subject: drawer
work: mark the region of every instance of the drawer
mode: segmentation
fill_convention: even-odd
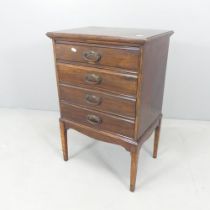
[[[64,119],[72,121],[81,124],[98,129],[106,131],[113,133],[117,133],[122,135],[123,136],[131,137],[131,139],[134,135],[134,121],[125,119],[123,118],[114,116],[91,110],[83,108],[79,108],[76,106],[63,103],[61,103],[61,117]]]
[[[88,63],[96,65],[108,66],[126,69],[129,70],[137,71],[139,64],[139,48],[133,47],[129,47],[121,49],[116,47],[114,48],[102,47],[91,45],[86,45],[70,43],[68,44],[56,44],[55,46],[55,50],[56,58],[62,60],[70,61],[71,62],[75,62]]]
[[[135,100],[127,97],[113,96],[115,95],[105,93],[98,91],[76,87],[72,86],[60,85],[59,89],[60,91],[60,99],[68,103],[84,106],[88,108],[97,110],[113,114],[130,117],[134,118],[135,116]]]
[[[78,85],[88,88],[102,90],[108,90],[108,91],[120,93],[126,95],[131,95],[135,96],[136,94],[137,82],[137,76],[125,74],[118,73],[111,71],[89,67],[85,67],[59,63],[57,66],[58,75],[58,79],[60,83],[65,83],[69,84]]]

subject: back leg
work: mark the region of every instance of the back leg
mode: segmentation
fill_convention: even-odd
[[[159,123],[155,130],[154,145],[153,154],[153,158],[157,158],[157,154],[158,150],[159,141],[161,126],[161,118],[159,122]]]

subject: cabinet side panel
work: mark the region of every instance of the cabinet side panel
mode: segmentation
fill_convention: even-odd
[[[139,120],[138,137],[140,137],[145,131],[154,121],[162,111],[162,105],[164,88],[165,78],[165,74],[167,61],[169,42],[169,36],[165,36],[158,39],[152,40],[145,44],[143,51],[142,66],[141,73],[142,71],[142,76],[140,88],[140,110],[138,118]]]
[[[55,40],[52,40],[53,48],[54,62],[55,67],[56,79],[57,88],[59,101],[59,108],[61,111],[60,98],[60,91],[59,82],[58,75],[57,64],[56,55],[55,44]]]

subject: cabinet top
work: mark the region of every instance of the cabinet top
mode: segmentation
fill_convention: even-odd
[[[96,41],[117,42],[132,43],[137,44],[143,44],[148,41],[152,39],[155,39],[162,36],[169,36],[173,34],[173,31],[161,30],[146,29],[126,28],[121,28],[101,27],[85,27],[81,28],[77,28],[73,29],[50,32],[47,33],[47,36],[54,39],[65,39],[75,41],[73,40],[80,41]]]

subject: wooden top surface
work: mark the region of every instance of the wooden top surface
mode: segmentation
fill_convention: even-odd
[[[161,36],[169,36],[173,34],[173,31],[161,30],[144,29],[128,28],[121,28],[101,27],[82,27],[84,28],[80,28],[50,32],[47,33],[47,36],[54,39],[58,39],[81,40],[104,41],[117,42],[140,43],[140,44],[155,38],[157,38]]]

